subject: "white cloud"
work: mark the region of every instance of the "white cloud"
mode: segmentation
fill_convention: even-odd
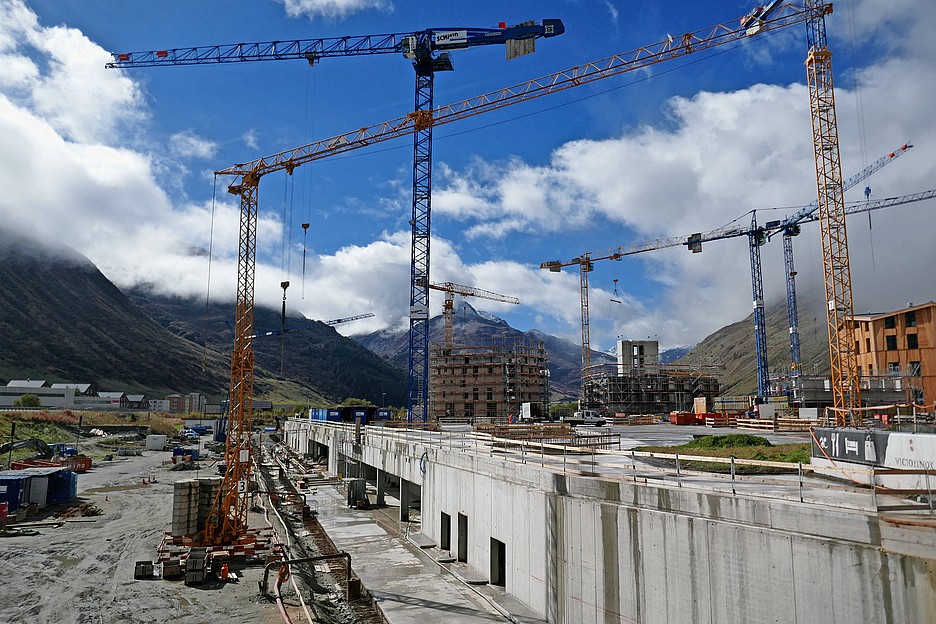
[[[388,0],[279,0],[284,6],[288,16],[293,17],[307,16],[311,19],[318,17],[342,19],[355,12],[374,9],[383,10],[392,10],[393,4]]]
[[[701,92],[689,98],[676,97],[667,102],[668,125],[629,129],[611,138],[570,141],[556,148],[544,165],[509,158],[501,162],[474,161],[462,171],[438,166],[434,213],[462,222],[475,240],[521,234],[553,238],[563,250],[555,255],[567,260],[596,247],[589,241],[596,223],[612,223],[632,233],[622,244],[715,229],[752,209],[803,205],[816,196],[807,91],[804,84],[784,86],[760,84],[730,92]],[[881,62],[850,71],[861,86],[862,117],[857,116],[859,94],[846,86],[836,88],[842,170],[846,178],[910,138],[918,147],[867,182],[879,197],[908,194],[933,188],[936,174],[936,130],[928,104],[936,99],[936,78],[930,70],[936,51],[924,29],[895,8],[878,8],[871,11],[893,29],[876,35],[885,50],[908,52],[905,56],[883,54]],[[706,244],[701,255],[687,253],[684,247],[634,256],[627,266],[664,287],[653,299],[634,300],[630,285],[623,281],[624,310],[608,307],[608,290],[591,287],[592,325],[592,346],[608,347],[616,334],[635,336],[659,335],[665,345],[694,343],[719,327],[750,314],[752,293],[746,237]],[[870,233],[864,216],[849,219],[855,309],[887,310],[936,298],[928,267],[936,266],[936,250],[918,224],[930,221],[934,210],[930,202],[875,213]],[[796,242],[800,299],[822,300],[822,268],[817,224],[810,224]],[[767,299],[784,296],[780,238],[761,250]],[[577,314],[543,312],[567,326],[553,331],[573,337],[580,324]],[[563,299],[568,309],[578,312],[577,287]],[[549,276],[568,287],[578,285],[572,273]],[[856,31],[867,34],[869,16],[862,17]],[[866,137],[867,153],[861,153],[859,126]],[[775,213],[760,212],[759,223],[778,217]],[[863,185],[846,198],[859,199]],[[929,5],[919,10],[932,15],[936,10]]]
[[[242,135],[242,139],[246,146],[254,150],[259,149],[258,137],[255,129],[250,129]]]
[[[519,298],[540,329],[579,339],[578,275],[573,271],[551,274],[517,259],[468,262],[459,253],[459,234],[478,242],[504,241],[516,235],[554,239],[557,257],[570,258],[590,249],[595,222],[619,226],[634,241],[712,229],[754,208],[806,203],[815,195],[806,90],[803,85],[756,85],[726,93],[705,92],[667,102],[668,124],[605,133],[605,138],[568,141],[540,163],[507,156],[500,162],[475,161],[461,170],[436,161],[433,207],[437,232],[454,223],[465,230],[432,240],[432,280],[467,284]],[[125,132],[130,121],[143,133],[148,114],[137,84],[122,72],[102,69],[109,55],[72,28],[43,28],[22,2],[0,2],[0,179],[0,217],[14,227],[78,248],[121,287],[144,283],[167,293],[203,296],[208,270],[205,257],[188,254],[189,249],[213,247],[211,295],[220,300],[233,300],[240,206],[225,193],[215,206],[213,238],[210,202],[173,202],[167,182],[183,166]],[[843,172],[847,176],[909,138],[918,147],[869,181],[877,198],[928,189],[936,178],[936,134],[930,103],[936,100],[936,80],[931,71],[935,54],[924,25],[935,9],[917,3],[918,21],[886,3],[863,2],[856,14],[859,36],[873,36],[891,56],[859,73],[869,155],[861,155],[856,136],[855,94],[846,83],[837,89]],[[637,256],[621,266],[663,286],[656,298],[642,296],[625,277],[620,284],[622,304],[610,304],[610,284],[592,282],[592,345],[606,348],[616,335],[658,335],[665,345],[696,342],[711,330],[747,315],[752,308],[746,239],[708,243],[700,256],[680,248]],[[310,254],[305,280],[290,276],[289,306],[321,321],[371,311],[377,317],[338,328],[347,334],[408,325],[409,231],[390,231],[368,244],[345,247],[331,254]],[[924,205],[876,213],[870,235],[864,218],[848,222],[856,309],[882,310],[934,298],[929,270],[936,262],[928,228],[934,208]],[[821,288],[818,231],[813,224],[797,240],[800,292]],[[336,18],[355,10],[392,8],[389,3],[291,2],[295,13]],[[256,276],[257,305],[279,305],[281,268],[260,262]],[[262,255],[282,248],[283,228],[277,218],[262,213],[257,237]],[[779,242],[764,247],[765,286],[773,296],[783,292]],[[181,129],[174,144],[191,157],[208,157],[217,146],[210,140]],[[376,201],[409,213],[391,186]],[[480,300],[477,307],[506,315],[517,307]],[[893,31],[890,35],[872,30],[873,17]],[[244,132],[243,141],[256,150],[256,133]],[[441,310],[441,295],[433,294],[432,311]]]
[[[185,158],[195,158],[206,159],[213,158],[216,154],[218,150],[218,143],[197,135],[192,130],[186,130],[173,134],[170,138],[170,148],[174,156]]]

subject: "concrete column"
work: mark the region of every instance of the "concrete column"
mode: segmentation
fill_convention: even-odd
[[[376,489],[377,493],[376,498],[376,504],[381,506],[385,504],[385,490],[386,472],[378,468],[376,471]]]
[[[399,486],[400,496],[400,522],[409,522],[410,493],[411,483],[402,478],[401,477]]]
[[[337,474],[340,470],[339,469],[340,445],[336,440],[332,439],[329,444],[328,463],[328,471],[333,474]],[[341,467],[343,471],[343,465]]]

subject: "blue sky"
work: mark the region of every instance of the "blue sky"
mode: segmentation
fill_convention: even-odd
[[[433,27],[488,27],[530,19],[561,18],[567,27],[563,36],[538,42],[536,54],[507,62],[500,46],[453,52],[456,71],[436,76],[435,102],[443,105],[744,15],[752,5],[734,0],[684,1],[565,0],[494,2],[335,0],[121,2],[114,0],[11,0],[0,4],[0,179],[0,214],[11,227],[77,248],[120,287],[143,286],[204,301],[209,265],[190,249],[212,247],[210,294],[214,300],[234,302],[238,205],[213,170],[403,115],[413,108],[414,77],[409,62],[393,55],[326,59],[313,68],[299,61],[105,71],[111,53],[230,43],[413,31]],[[520,306],[471,301],[523,330],[534,328],[579,340],[578,278],[575,271],[552,274],[538,269],[539,263],[652,239],[718,228],[754,208],[790,207],[761,214],[761,221],[780,217],[815,198],[802,27],[612,78],[435,130],[431,277],[520,297]],[[372,312],[376,317],[339,328],[346,334],[407,326],[412,140],[405,138],[297,169],[293,176],[269,175],[261,183],[256,304],[279,307],[282,280],[289,278],[288,307],[320,320]],[[911,139],[917,147],[869,181],[876,198],[933,189],[936,145],[931,106],[936,99],[936,47],[926,25],[936,23],[936,7],[932,2],[847,0],[829,17],[844,177]],[[663,346],[691,344],[752,310],[745,238],[708,244],[700,255],[679,248],[598,264],[591,276],[592,347],[608,349],[617,337],[657,337]],[[893,209],[848,223],[856,310],[886,310],[934,299],[936,254],[929,231],[934,206],[921,204]],[[796,243],[801,298],[822,289],[818,229],[811,225]],[[783,293],[781,248],[778,241],[763,250],[767,297]],[[432,299],[433,314],[441,311],[441,299]],[[860,199],[863,185],[845,198]]]

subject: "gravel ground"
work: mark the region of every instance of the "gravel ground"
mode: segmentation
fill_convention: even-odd
[[[93,502],[104,514],[70,522],[58,527],[33,527],[40,534],[0,538],[0,621],[44,624],[140,622],[173,622],[177,624],[205,624],[221,622],[282,623],[275,604],[258,596],[258,583],[262,576],[263,565],[232,566],[241,577],[238,583],[207,583],[199,587],[187,586],[181,581],[133,579],[135,561],[156,560],[156,549],[164,532],[170,529],[173,482],[194,477],[195,471],[170,471],[164,463],[170,458],[167,452],[144,451],[142,456],[114,457],[113,461],[97,462],[92,471],[78,476],[79,502]],[[30,517],[26,523],[41,520],[42,516]]]

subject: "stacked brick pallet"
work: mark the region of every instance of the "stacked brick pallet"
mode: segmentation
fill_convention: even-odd
[[[184,480],[174,483],[171,534],[175,536],[191,535],[197,533],[199,516],[199,480]]]

